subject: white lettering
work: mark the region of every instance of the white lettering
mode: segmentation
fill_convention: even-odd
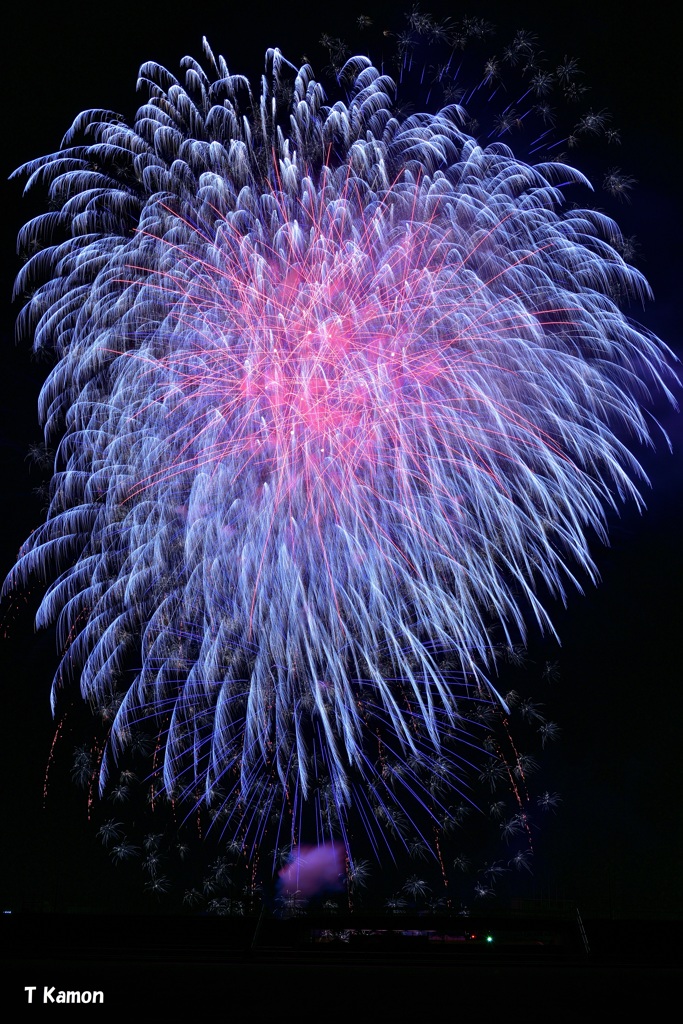
[[[91,1004],[104,1004],[104,994],[102,990],[87,990],[83,991],[69,990],[62,990],[56,991],[55,986],[44,986],[43,1003],[74,1004]],[[31,986],[24,989],[28,994],[27,998],[29,1003],[31,1003],[36,986]]]

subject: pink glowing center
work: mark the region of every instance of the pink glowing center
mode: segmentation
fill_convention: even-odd
[[[400,434],[412,433],[416,419],[428,415],[426,397],[435,394],[435,379],[448,371],[445,362],[407,321],[400,302],[388,310],[381,307],[376,294],[363,295],[358,279],[344,273],[343,264],[334,275],[334,288],[302,279],[298,290],[292,286],[291,275],[279,291],[279,302],[262,304],[258,317],[250,320],[250,349],[243,360],[239,400],[246,435],[280,465],[330,469],[330,460],[353,472],[362,465],[385,463],[387,452],[395,448]]]

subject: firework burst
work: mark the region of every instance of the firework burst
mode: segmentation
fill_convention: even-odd
[[[140,78],[150,95],[131,128],[102,110],[80,115],[59,152],[26,165],[29,186],[47,182],[55,210],[25,227],[21,244],[40,247],[19,276],[19,292],[37,284],[21,323],[57,359],[39,401],[47,442],[57,449],[48,520],[26,541],[8,586],[38,575],[52,578],[38,613],[38,626],[56,622],[62,657],[52,696],[78,679],[82,696],[105,722],[106,745],[97,771],[102,789],[128,749],[140,751],[142,732],[155,736],[150,772],[154,787],[178,806],[204,804],[233,842],[258,844],[268,826],[291,844],[306,831],[350,844],[353,814],[376,846],[403,840],[408,819],[434,822],[435,843],[454,817],[452,792],[466,793],[470,778],[508,779],[521,809],[531,760],[516,752],[512,767],[489,738],[486,715],[504,706],[489,681],[493,628],[512,648],[531,619],[552,630],[545,602],[595,572],[587,538],[606,537],[606,512],[638,496],[640,470],[623,439],[650,440],[644,404],[673,383],[668,349],[621,314],[614,296],[647,294],[647,283],[615,250],[616,226],[595,210],[563,209],[562,185],[587,184],[579,172],[557,162],[527,166],[500,142],[483,149],[463,131],[460,108],[395,117],[395,85],[362,57],[343,68],[350,96],[330,107],[309,66],[297,70],[271,49],[259,96],[205,46],[207,69],[186,57],[184,86],[158,65],[144,64]]]

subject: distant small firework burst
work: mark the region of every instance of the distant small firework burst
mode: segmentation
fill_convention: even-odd
[[[101,110],[80,115],[60,151],[25,166],[29,186],[46,182],[54,210],[27,225],[20,241],[33,254],[18,279],[19,292],[38,284],[24,310],[23,324],[57,361],[41,393],[40,414],[56,458],[47,519],[25,542],[8,587],[35,576],[52,578],[36,618],[40,627],[55,622],[63,656],[53,689],[53,706],[73,682],[106,728],[101,749],[79,748],[74,773],[123,798],[134,775],[124,765],[144,758],[151,802],[170,801],[177,821],[196,808],[249,860],[268,835],[270,847],[341,841],[349,853],[360,835],[376,851],[430,846],[441,859],[442,838],[463,820],[476,780],[493,794],[500,782],[515,795],[512,815],[493,799],[504,838],[522,834],[518,866],[528,867],[528,771],[533,765],[507,734],[507,707],[491,684],[493,633],[513,648],[530,619],[552,630],[544,599],[561,597],[576,573],[596,579],[586,535],[606,536],[606,512],[638,497],[640,470],[622,438],[650,439],[643,403],[673,383],[668,349],[622,315],[612,296],[646,294],[645,280],[615,251],[616,225],[595,210],[563,209],[562,185],[586,183],[579,171],[556,162],[528,166],[499,141],[484,148],[464,132],[460,107],[397,117],[395,83],[364,58],[351,58],[341,71],[348,98],[330,106],[310,67],[296,68],[270,49],[260,97],[205,46],[206,68],[186,57],[184,86],[154,63],[140,70],[149,95],[132,128]],[[556,728],[525,702],[545,741]],[[117,822],[104,838],[126,855]],[[491,721],[504,724],[506,751]]]

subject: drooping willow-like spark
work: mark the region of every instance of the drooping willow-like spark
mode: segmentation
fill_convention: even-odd
[[[39,400],[47,442],[58,446],[49,514],[24,545],[10,585],[35,575],[52,577],[38,614],[38,626],[56,621],[64,652],[52,699],[71,680],[110,723],[101,783],[143,726],[158,737],[154,763],[169,797],[217,806],[234,836],[261,835],[269,818],[291,814],[293,839],[308,804],[319,836],[339,834],[353,806],[371,836],[401,833],[399,816],[420,807],[436,820],[448,817],[449,790],[463,790],[479,744],[470,701],[498,698],[488,680],[493,627],[513,644],[530,620],[552,629],[544,602],[595,573],[587,538],[606,538],[606,512],[638,497],[639,467],[623,440],[649,441],[644,404],[672,381],[666,346],[624,318],[612,296],[646,294],[648,285],[612,248],[617,228],[596,210],[564,210],[560,185],[586,182],[578,171],[559,164],[526,165],[500,142],[483,149],[462,131],[459,108],[394,118],[394,84],[362,57],[346,64],[349,100],[329,106],[309,67],[298,70],[269,50],[260,97],[206,47],[208,73],[193,59],[184,60],[185,86],[153,63],[140,70],[150,97],[131,128],[104,111],[81,114],[59,152],[26,165],[30,186],[47,181],[54,210],[25,227],[21,244],[41,246],[20,275],[18,290],[41,281],[23,312],[36,346],[58,357]]]

